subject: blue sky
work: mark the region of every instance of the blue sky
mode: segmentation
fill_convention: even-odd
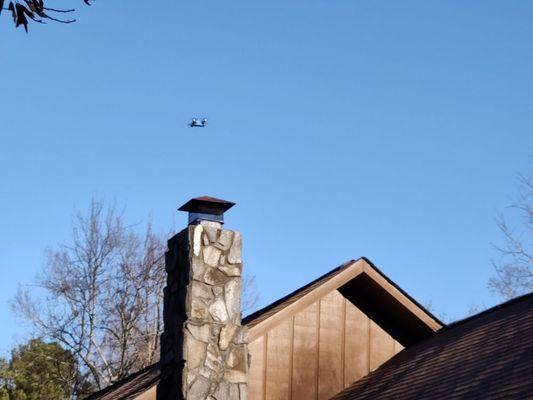
[[[43,265],[45,248],[68,239],[73,210],[86,207],[93,196],[125,205],[129,222],[142,224],[150,214],[157,229],[182,228],[187,218],[175,209],[191,197],[207,194],[239,203],[226,216],[227,226],[244,232],[246,268],[257,277],[262,306],[351,258],[366,256],[423,304],[431,301],[437,314],[445,313],[452,319],[463,317],[471,306],[492,305],[499,301],[485,287],[493,272],[489,260],[497,255],[491,245],[502,240],[493,218],[509,204],[516,190],[516,174],[531,168],[533,151],[533,51],[533,3],[521,1],[381,1],[164,1],[155,2],[99,0],[87,8],[79,1],[76,25],[31,26],[29,35],[12,27],[6,15],[1,15],[0,134],[0,352],[4,352],[27,334],[27,329],[12,317],[8,304],[19,284],[29,284]],[[207,116],[211,124],[205,129],[188,129],[185,123],[193,116]]]

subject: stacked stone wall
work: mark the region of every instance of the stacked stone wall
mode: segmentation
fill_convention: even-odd
[[[165,293],[165,332],[162,338],[162,353],[163,373],[167,377],[158,391],[158,399],[213,400],[247,400],[247,379],[249,366],[246,328],[241,326],[241,312],[240,308],[242,261],[241,256],[242,240],[239,232],[221,229],[221,224],[203,221],[198,225],[191,226],[170,240],[167,256],[167,287]]]

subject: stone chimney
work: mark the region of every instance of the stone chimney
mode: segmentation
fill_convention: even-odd
[[[239,232],[223,229],[223,213],[235,204],[210,197],[199,197],[191,200],[178,209],[189,213],[189,226],[169,240],[166,256],[167,285],[164,295],[164,332],[161,338],[161,368],[162,378],[157,391],[157,400],[246,400],[248,375],[247,329],[241,326],[241,313],[240,306],[242,262],[241,255],[242,240]]]

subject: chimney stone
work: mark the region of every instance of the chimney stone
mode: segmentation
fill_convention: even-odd
[[[246,327],[241,326],[241,283],[242,261],[241,252],[242,242],[240,232],[222,229],[223,212],[235,204],[216,199],[204,197],[190,201],[179,209],[194,214],[193,220],[189,219],[189,226],[169,240],[166,258],[167,284],[164,295],[164,332],[161,338],[161,368],[162,378],[157,391],[157,400],[247,400],[247,392],[249,361],[247,345],[248,337]],[[210,214],[221,217],[218,221],[211,219]],[[205,219],[197,214],[208,214]],[[199,203],[203,212],[199,212]]]

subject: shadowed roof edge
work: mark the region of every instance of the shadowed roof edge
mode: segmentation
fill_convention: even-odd
[[[142,369],[96,392],[85,398],[85,400],[90,400],[105,399],[109,395],[114,396],[108,399],[117,398],[113,392],[121,390],[125,393],[122,393],[120,399],[128,399],[139,395],[160,382],[161,378],[160,365],[159,361]],[[147,375],[148,379],[144,379],[143,375]],[[141,380],[140,384],[137,384],[136,380]],[[131,389],[126,385],[131,384]]]
[[[291,300],[298,296],[303,292],[313,286],[325,282],[342,270],[350,266],[358,261],[363,260],[388,282],[393,286],[403,295],[430,317],[443,327],[447,325],[434,315],[411,296],[381,271],[371,260],[363,256],[357,259],[352,259],[333,269],[312,281],[264,307],[250,314],[243,318],[242,325],[253,326],[255,321],[268,312],[276,308],[282,309],[291,303]]]

